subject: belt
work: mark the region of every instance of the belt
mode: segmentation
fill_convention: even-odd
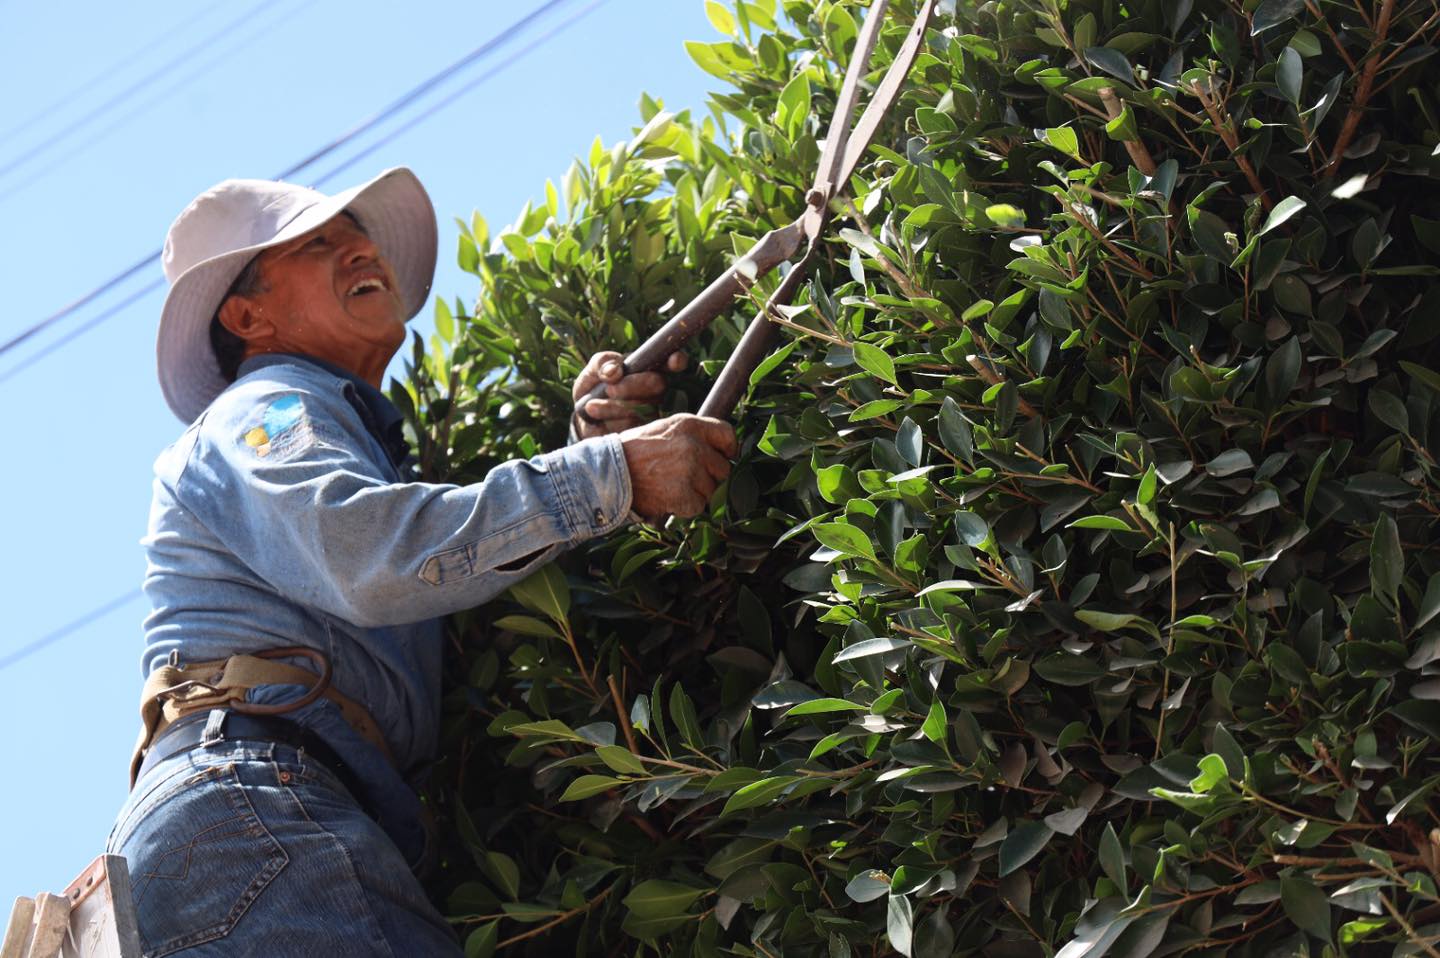
[[[222,741],[267,741],[290,746],[303,751],[334,775],[366,813],[374,816],[364,798],[365,791],[358,776],[318,734],[295,722],[273,716],[249,715],[224,709],[211,709],[183,717],[162,730],[149,747],[136,777],[136,782],[152,768],[164,760],[197,747]]]

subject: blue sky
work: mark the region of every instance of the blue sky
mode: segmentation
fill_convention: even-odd
[[[160,245],[171,219],[198,192],[229,176],[269,177],[290,166],[534,10],[544,1],[396,4],[364,0],[260,0],[47,4],[0,0],[0,272],[6,303],[0,315],[0,342],[100,285]],[[158,263],[41,336],[0,357],[0,401],[5,407],[0,560],[0,659],[139,585],[153,458],[182,428],[165,407],[154,379],[154,328],[163,293],[150,293],[81,336],[71,332],[159,275]],[[508,222],[598,136],[613,144],[638,126],[637,99],[646,90],[673,109],[701,106],[714,81],[689,62],[684,39],[718,39],[705,17],[703,0],[608,0],[450,105],[360,161],[326,188],[331,193],[397,164],[412,167],[430,191],[441,225],[436,294],[473,300],[477,283],[455,266],[455,218],[479,210],[495,228]],[[144,602],[136,599],[0,672],[0,752],[7,787],[0,789],[0,904],[42,890],[58,891],[99,852],[127,790],[127,761],[136,731]],[[295,177],[307,184],[578,13],[594,0],[568,0],[490,60],[472,67],[398,117]],[[58,342],[60,347],[17,372],[11,369]]]

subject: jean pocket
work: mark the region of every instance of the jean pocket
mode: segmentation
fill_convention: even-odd
[[[200,770],[150,808],[129,828],[118,850],[127,858],[143,951],[148,958],[154,958],[228,935],[259,895],[290,861],[288,855],[257,816],[233,763]]]

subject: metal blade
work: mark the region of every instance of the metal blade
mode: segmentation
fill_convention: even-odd
[[[925,0],[905,40],[856,125],[847,139],[842,161],[832,173],[833,192],[838,193],[844,188],[860,158],[868,148],[882,119],[893,104],[912,67],[933,11],[935,0]],[[866,19],[866,30],[870,28],[870,20]]]
[[[829,195],[840,188],[842,181],[837,178],[850,136],[851,120],[860,93],[860,80],[868,70],[869,61],[878,40],[879,30],[885,16],[889,0],[874,0],[858,36],[853,54],[839,93],[814,183],[814,187]]]

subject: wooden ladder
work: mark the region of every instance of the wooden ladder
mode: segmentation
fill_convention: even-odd
[[[34,899],[23,897],[16,898],[0,950],[0,958],[142,958],[128,872],[123,856],[106,854],[99,857],[60,895],[41,893]]]

